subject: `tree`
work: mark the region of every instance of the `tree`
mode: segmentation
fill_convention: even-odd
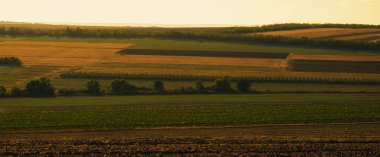
[[[87,85],[87,93],[95,95],[97,95],[101,94],[100,87],[100,85],[98,81],[92,80],[88,82],[87,81],[86,87]]]
[[[54,96],[55,94],[55,89],[51,83],[49,79],[42,77],[42,78],[35,80],[33,80],[27,83],[26,87],[26,91],[27,95],[34,97],[47,97]]]
[[[112,93],[117,94],[124,94],[133,93],[137,92],[138,88],[136,86],[132,85],[125,80],[115,80],[111,82],[111,85]]]
[[[19,88],[17,87],[13,87],[11,90],[10,95],[13,97],[19,97],[24,95],[23,91]]]
[[[204,92],[205,90],[205,88],[202,81],[198,81],[197,83],[196,81],[196,90],[200,92]]]
[[[224,78],[225,79],[219,79],[215,80],[215,89],[216,91],[225,92],[226,92],[234,90],[232,89],[230,81],[228,79]]]
[[[161,92],[165,91],[164,87],[164,83],[161,81],[155,81],[154,84],[154,89],[157,91]]]
[[[4,86],[0,86],[0,97],[5,97],[7,94],[7,90]]]
[[[77,90],[69,88],[65,89],[62,89],[58,90],[58,94],[62,96],[73,96],[77,94],[78,93]]]
[[[239,91],[246,92],[250,91],[251,85],[251,81],[250,81],[246,79],[242,79],[238,81],[237,84],[237,88]]]

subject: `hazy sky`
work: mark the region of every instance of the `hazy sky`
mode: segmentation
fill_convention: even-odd
[[[161,24],[219,24],[242,25],[250,25],[276,23],[297,22],[324,23],[349,23],[380,24],[380,0],[0,0],[0,21],[37,22],[59,22],[82,23],[138,23]]]

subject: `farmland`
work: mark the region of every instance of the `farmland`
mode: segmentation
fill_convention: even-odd
[[[272,156],[280,154],[284,155],[303,156],[318,156],[322,155],[335,156],[341,155],[346,156],[375,156],[379,154],[379,146],[378,136],[380,128],[378,124],[330,124],[325,125],[272,125],[233,127],[197,127],[180,128],[132,129],[100,131],[77,131],[55,132],[48,133],[44,132],[14,133],[13,134],[5,133],[1,134],[0,144],[4,146],[0,150],[0,155],[86,155],[90,154],[103,155],[139,155],[143,156],[164,155],[178,156],[189,155],[208,155],[212,156],[219,155],[231,156],[236,155],[267,155]],[[362,137],[365,133],[367,137]]]
[[[17,24],[13,33],[7,23],[0,39],[0,58],[13,57],[23,62],[18,66],[0,66],[0,79],[0,91],[0,155],[87,155],[91,154],[115,156],[120,155],[174,155],[223,155],[227,156],[247,155],[336,156],[375,156],[379,154],[380,91],[379,52],[374,42],[380,29],[376,26],[356,25],[333,25],[329,28],[299,25],[303,29],[294,29],[275,25],[258,28],[143,28],[81,27],[74,28],[62,26]],[[31,95],[27,88],[33,88],[42,82],[32,82],[41,77],[45,77],[53,94],[48,96]],[[130,91],[118,93],[114,90],[121,85],[114,82],[122,82],[121,87],[128,85]],[[218,90],[218,81],[231,87],[227,90]],[[242,82],[251,83],[246,91],[240,89]],[[97,85],[97,92],[91,94],[90,85]],[[157,82],[162,84],[162,91],[157,86]],[[329,39],[339,39],[338,43]],[[268,37],[281,35],[286,37]],[[324,43],[328,46],[317,46]]]
[[[303,72],[288,71],[286,66],[288,61],[293,59],[302,58],[310,59],[319,58],[323,60],[338,59],[342,60],[377,61],[380,59],[371,52],[331,50],[327,49],[311,49],[295,47],[283,47],[260,45],[249,45],[245,44],[201,41],[168,40],[148,39],[95,39],[31,37],[21,37],[17,38],[2,38],[3,42],[0,45],[0,54],[3,56],[15,56],[21,59],[24,65],[22,68],[2,68],[1,83],[9,88],[16,86],[22,87],[24,83],[31,79],[43,76],[51,78],[58,88],[73,88],[78,89],[84,88],[85,82],[77,83],[75,79],[71,80],[59,78],[60,74],[71,72],[82,72],[89,73],[98,72],[116,74],[126,73],[131,74],[149,74],[162,75],[160,74],[215,76],[232,76],[237,77],[241,76],[260,77],[312,78],[317,79],[321,78],[330,79],[334,78],[339,79],[367,79],[376,80],[380,78],[379,74],[360,73]],[[275,52],[279,54],[285,54],[292,52],[288,59],[258,58],[218,57],[204,56],[185,56],[180,52],[198,52],[198,55],[206,53],[216,54],[218,50],[223,50],[223,53],[231,55],[237,52],[248,54],[272,54],[269,52]],[[292,92],[299,91],[312,91],[319,92],[331,85],[312,85],[314,88],[306,90],[300,86],[282,85],[282,89],[273,89],[273,85],[265,84],[261,84],[259,88],[261,92],[270,91]],[[365,85],[357,86],[348,86],[333,88],[329,91],[353,92],[370,91],[379,91],[380,87],[376,85],[370,88]],[[130,48],[137,51],[151,49],[157,49],[156,54],[140,54],[136,53],[124,55],[117,52],[129,50],[125,48]],[[166,82],[168,89],[175,89],[188,86],[194,86],[195,82],[190,82],[184,81],[182,86],[179,82],[170,82]],[[144,87],[151,87],[153,82],[137,80],[133,82]],[[168,52],[178,54],[174,56],[161,55]],[[105,89],[110,83],[102,83]],[[204,82],[210,86],[211,83]],[[230,51],[234,48],[239,48],[232,51]],[[283,88],[288,86],[288,90]]]
[[[274,31],[259,33],[257,34],[265,35],[278,36],[282,36],[298,38],[304,37],[313,38],[338,39],[336,40],[357,40],[374,42],[379,39],[380,39],[379,32],[380,34],[380,29],[368,28],[357,29],[349,28],[314,28],[312,29],[302,29],[290,30],[278,31]]]
[[[88,128],[86,129],[109,128],[161,127],[172,126],[214,126],[235,125],[271,124],[304,123],[363,122],[375,122],[380,119],[378,99],[377,94],[319,94],[315,95],[305,94],[269,95],[200,95],[180,96],[176,95],[170,96],[128,96],[122,97],[118,96],[106,97],[75,97],[69,98],[61,97],[52,99],[47,98],[43,99],[24,98],[14,99],[1,99],[1,105],[0,122],[1,130],[28,130],[73,129]]]

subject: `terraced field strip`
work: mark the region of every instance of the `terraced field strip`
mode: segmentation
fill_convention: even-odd
[[[331,60],[348,61],[380,61],[380,55],[372,56],[362,56],[358,55],[354,56],[344,55],[304,55],[296,54],[292,54],[286,59],[290,60],[293,59],[297,59],[314,60]]]
[[[359,35],[375,34],[380,32],[380,29],[362,29],[342,28],[314,28],[312,29],[300,29],[296,30],[276,31],[259,33],[257,34],[266,35],[280,36],[295,37],[300,37],[319,38],[335,38],[352,36]]]
[[[7,41],[0,43],[0,56],[14,56],[20,58],[26,66],[34,65],[45,66],[81,66],[90,64],[105,58],[118,56],[114,53],[120,50],[132,46],[129,44],[124,44],[102,43],[84,43],[62,42],[44,42],[22,41]]]
[[[127,55],[106,59],[102,62],[114,62],[137,63],[144,63],[167,64],[174,64],[197,65],[215,65],[236,66],[241,66],[264,67],[286,67],[286,60],[282,59],[275,59],[253,58],[242,58],[220,57],[206,57],[184,56],[171,56],[149,55]]]
[[[282,53],[264,52],[249,52],[229,51],[200,51],[192,50],[194,51],[178,50],[163,50],[143,49],[125,49],[119,52],[120,53],[126,55],[154,55],[175,56],[189,56],[210,57],[225,57],[246,58],[258,58],[279,59],[285,59],[290,54],[286,53]]]
[[[360,35],[350,36],[337,38],[335,39],[344,40],[355,40],[368,41],[372,41],[380,39],[380,33],[376,33],[378,34],[370,34]]]
[[[322,72],[333,72],[352,73],[380,73],[380,61],[353,61],[331,60],[320,60],[300,59],[291,59],[293,60],[288,60],[288,69],[295,71],[301,71]]]

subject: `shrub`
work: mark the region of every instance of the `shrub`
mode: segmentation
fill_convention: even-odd
[[[237,88],[239,91],[246,92],[250,91],[251,86],[251,82],[249,80],[245,79],[242,79],[238,81],[237,84]]]
[[[17,87],[13,87],[10,92],[10,96],[15,97],[19,97],[24,95],[23,89],[22,91],[21,89]]]
[[[46,97],[54,96],[55,94],[55,90],[49,79],[43,77],[37,80],[33,80],[27,83],[26,87],[26,91],[27,95],[34,97]]]
[[[135,93],[139,90],[138,89],[136,86],[132,85],[125,80],[115,80],[111,82],[111,85],[112,93],[117,94],[122,94]]]
[[[21,60],[15,57],[0,57],[0,67],[1,65],[6,66],[21,66],[22,64]]]
[[[0,86],[0,97],[4,97],[7,96],[7,90],[4,86]]]
[[[161,92],[165,91],[164,87],[164,83],[161,81],[155,81],[154,84],[154,90],[159,91],[157,92]]]
[[[87,81],[86,88],[87,86],[87,90],[86,92],[90,94],[97,95],[101,94],[100,87],[100,85],[98,81],[92,80],[88,82]]]
[[[59,95],[64,96],[73,96],[77,94],[79,92],[77,90],[73,89],[60,89],[58,92]]]
[[[203,82],[199,81],[197,82],[196,83],[196,90],[200,92],[204,92],[205,90],[205,86],[204,88]]]
[[[231,86],[230,80],[229,80],[225,78],[223,79],[218,79],[214,81],[215,83],[215,90],[221,92],[226,92],[231,91],[233,90]]]

